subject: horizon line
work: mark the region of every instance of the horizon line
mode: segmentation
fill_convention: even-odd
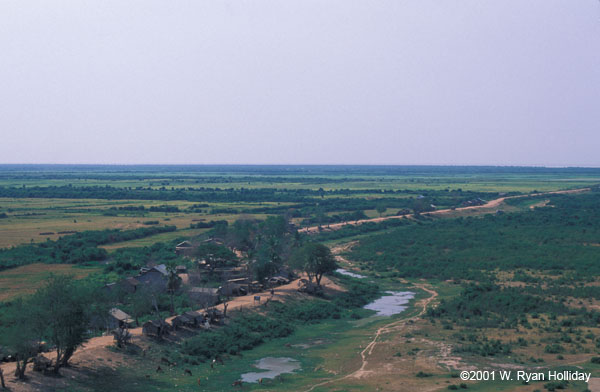
[[[600,166],[570,165],[521,164],[438,164],[434,163],[422,164],[403,164],[393,163],[389,164],[383,163],[368,164],[362,163],[0,163],[0,166],[233,166],[313,166],[336,167],[352,166],[375,167],[487,167],[510,168],[538,168],[567,169],[600,169]]]

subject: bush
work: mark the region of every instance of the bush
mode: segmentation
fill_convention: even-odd
[[[565,351],[564,347],[559,344],[554,343],[556,344],[547,345],[544,350],[547,353],[552,354],[556,354],[561,353]]]
[[[183,354],[195,357],[202,362],[216,357],[221,354],[226,353],[234,355],[239,353],[244,350],[252,349],[265,341],[281,337],[289,336],[295,329],[292,325],[281,320],[263,316],[258,314],[250,314],[235,318],[229,325],[217,330],[202,333],[184,341],[181,350]]]

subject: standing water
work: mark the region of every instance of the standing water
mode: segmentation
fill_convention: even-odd
[[[371,303],[364,306],[365,309],[375,310],[379,316],[389,316],[400,313],[406,309],[406,304],[413,298],[415,293],[411,292],[404,292],[386,291],[386,293],[391,295],[386,295],[378,299]]]
[[[340,274],[356,278],[362,279],[367,277],[365,276],[348,271],[347,270],[342,268],[338,268],[335,272],[340,273]]]
[[[242,374],[240,379],[244,382],[253,383],[258,382],[259,379],[264,378],[272,379],[281,374],[287,373],[291,373],[296,370],[300,369],[300,365],[298,361],[291,358],[281,357],[266,357],[259,360],[254,366],[260,369],[268,370],[264,372],[253,372]]]

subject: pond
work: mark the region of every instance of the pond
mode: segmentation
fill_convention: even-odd
[[[367,277],[347,270],[342,268],[338,268],[335,272],[340,273],[340,274],[356,278],[362,279]]]
[[[252,372],[241,374],[241,381],[249,383],[256,383],[259,379],[264,378],[272,379],[281,374],[294,372],[296,370],[300,369],[300,364],[298,361],[291,358],[283,357],[266,357],[259,360],[254,366],[260,369],[267,370],[263,372]]]
[[[365,305],[364,308],[376,311],[378,316],[389,316],[400,313],[405,310],[406,310],[408,302],[413,298],[415,293],[406,291],[407,292],[386,291],[385,293],[390,295],[385,295],[369,304]]]

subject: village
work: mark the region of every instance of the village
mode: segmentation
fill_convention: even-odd
[[[240,262],[239,265],[216,268],[211,264],[222,262],[210,255],[206,258],[198,259],[193,256],[196,246],[189,241],[184,241],[176,245],[175,253],[185,258],[195,266],[194,270],[184,265],[177,265],[173,270],[162,264],[141,268],[138,275],[105,285],[103,290],[107,295],[143,293],[152,304],[154,317],[141,325],[143,335],[155,338],[160,338],[172,331],[183,329],[194,330],[206,330],[224,325],[227,319],[227,310],[230,302],[234,297],[252,296],[252,306],[265,305],[274,297],[276,288],[297,280],[297,276],[290,270],[283,268],[276,274],[267,278],[264,284],[251,278],[252,274],[246,262]],[[126,342],[131,335],[129,330],[140,326],[135,318],[125,312],[118,307],[112,307],[104,318],[95,318],[91,327],[112,334],[118,344]],[[156,294],[167,293],[179,296],[186,295],[198,309],[189,311],[166,318],[161,318],[156,301]],[[299,291],[315,290],[314,285],[304,278],[297,281]],[[207,281],[222,283],[217,287],[207,287],[200,284]],[[212,238],[203,242],[214,243],[222,247],[224,241]],[[232,248],[237,257],[244,258],[243,252]]]

